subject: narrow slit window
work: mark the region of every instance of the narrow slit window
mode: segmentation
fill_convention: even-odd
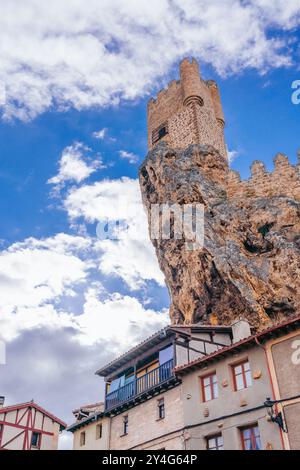
[[[102,438],[102,424],[98,424],[96,427],[96,438],[97,440]]]
[[[158,400],[158,419],[160,420],[165,418],[165,405],[164,398]]]
[[[123,435],[127,435],[128,433],[128,427],[129,425],[128,416],[125,416],[123,419]]]

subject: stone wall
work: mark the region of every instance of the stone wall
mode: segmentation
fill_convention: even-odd
[[[260,161],[254,161],[251,167],[251,177],[247,180],[241,180],[240,174],[236,171],[232,170],[229,171],[227,184],[228,198],[237,198],[241,199],[246,198],[283,196],[300,201],[300,154],[298,165],[291,165],[287,156],[279,153],[274,159],[274,172],[267,172],[264,163]]]
[[[181,386],[178,386],[154,397],[130,409],[123,413],[112,418],[111,427],[111,450],[115,449],[122,450],[134,448],[143,449],[157,449],[164,448],[168,450],[175,449],[180,449],[180,433],[177,431],[183,428],[183,409],[181,401]],[[157,401],[162,398],[165,400],[165,418],[160,420],[158,418]],[[128,434],[123,436],[123,422],[124,416],[128,416]]]

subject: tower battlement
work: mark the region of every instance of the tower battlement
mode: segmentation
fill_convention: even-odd
[[[289,161],[287,156],[279,152],[274,159],[274,169],[271,173],[267,171],[264,163],[257,160],[252,163],[251,168],[251,177],[247,180],[241,180],[240,174],[236,171],[230,170],[228,174],[227,186],[228,198],[240,198],[244,199],[248,198],[280,196],[288,197],[295,200],[300,201],[300,154],[298,154],[298,165],[292,165]]]
[[[172,80],[169,84],[167,88],[161,90],[157,95],[156,99],[151,98],[148,103],[148,145],[151,150],[159,141],[164,140],[172,147],[177,148],[185,148],[191,144],[201,144],[214,146],[223,156],[227,155],[224,139],[224,128],[225,122],[218,87],[215,81],[211,80],[206,81],[201,78],[198,63],[195,59],[184,58],[180,65],[180,80]]]

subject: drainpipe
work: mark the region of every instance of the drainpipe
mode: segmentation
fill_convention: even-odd
[[[275,393],[274,383],[273,380],[270,367],[269,360],[265,346],[258,340],[257,336],[254,337],[256,338],[254,338],[257,345],[264,351],[267,365],[268,373],[271,385],[272,393],[273,400],[276,400]],[[280,428],[279,427],[281,441],[283,450],[286,450],[283,437],[282,429]],[[276,402],[275,407],[276,413],[278,413],[278,407]]]

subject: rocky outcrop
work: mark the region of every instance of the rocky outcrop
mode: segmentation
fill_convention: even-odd
[[[227,160],[211,146],[192,145],[184,150],[171,149],[164,143],[159,143],[147,156],[140,169],[140,182],[143,200],[150,221],[151,204],[188,204],[202,203],[204,207],[204,247],[190,249],[184,234],[182,239],[153,239],[159,263],[164,274],[171,298],[170,316],[173,323],[194,323],[229,324],[241,316],[247,318],[253,326],[261,328],[295,314],[300,307],[300,200],[296,183],[299,167],[290,167],[295,191],[282,184],[278,175],[276,190],[263,184],[257,191],[254,183],[249,184],[252,190],[234,193],[232,189],[232,175],[228,168]]]

